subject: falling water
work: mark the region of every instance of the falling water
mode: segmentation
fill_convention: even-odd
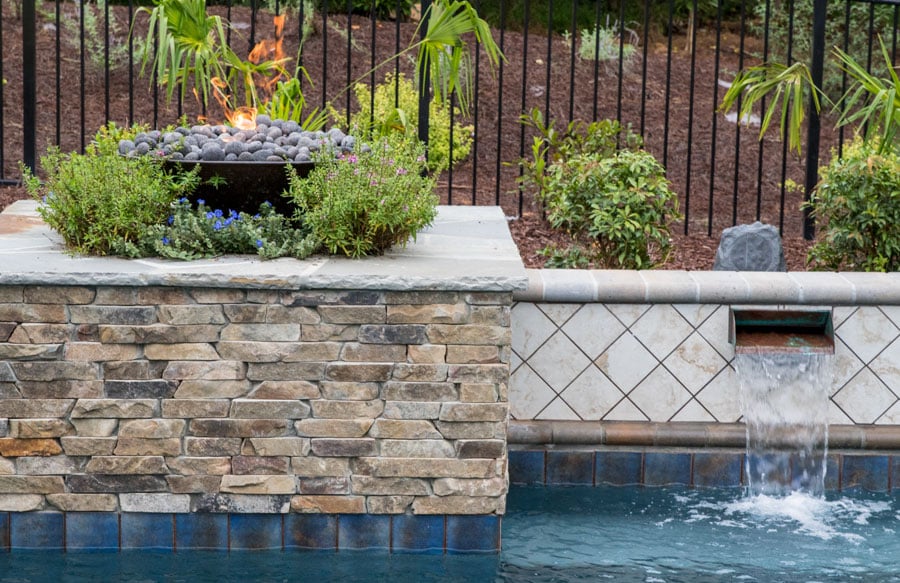
[[[781,496],[796,492],[817,496],[823,496],[826,469],[828,397],[832,375],[832,355],[819,352],[760,352],[736,353],[734,363],[740,380],[743,418],[747,428],[747,446],[746,469],[750,493]]]

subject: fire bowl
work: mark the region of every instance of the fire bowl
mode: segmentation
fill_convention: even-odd
[[[314,162],[236,161],[183,161],[167,160],[163,165],[172,172],[189,171],[197,167],[201,183],[190,198],[194,203],[202,199],[211,209],[234,210],[253,214],[257,212],[261,204],[268,201],[280,212],[287,215],[293,214],[294,206],[282,194],[288,187],[287,165],[291,165],[300,177],[306,177],[314,167]]]

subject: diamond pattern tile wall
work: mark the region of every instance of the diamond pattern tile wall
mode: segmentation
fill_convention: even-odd
[[[652,421],[740,421],[740,386],[731,364],[734,350],[728,339],[729,306],[713,304],[548,304],[521,302],[513,306],[510,394],[511,415],[516,419],[647,420]],[[900,424],[900,307],[841,307],[832,310],[835,330],[834,378],[829,409],[830,423]]]

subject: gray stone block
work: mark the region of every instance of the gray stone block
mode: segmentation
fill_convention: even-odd
[[[713,267],[714,271],[787,271],[781,239],[777,229],[773,226],[763,224],[757,221],[749,225],[740,225],[723,230]]]

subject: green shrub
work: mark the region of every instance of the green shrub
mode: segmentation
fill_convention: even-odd
[[[523,117],[523,122],[539,130],[532,147],[533,159],[523,161],[524,181],[538,188],[537,196],[544,206],[548,220],[552,226],[569,234],[574,242],[571,249],[548,248],[542,253],[549,258],[548,266],[645,269],[661,264],[667,259],[671,245],[668,224],[681,218],[677,210],[677,196],[670,188],[663,168],[651,154],[639,149],[639,138],[622,128],[617,122],[606,120],[587,124],[572,122],[561,135],[551,124],[545,126],[539,112],[533,111],[530,117]]]
[[[316,159],[316,166],[306,178],[300,178],[289,168],[290,184],[287,194],[298,205],[298,214],[324,248],[332,254],[340,253],[357,258],[365,255],[380,254],[393,245],[403,245],[421,229],[430,224],[436,216],[437,197],[433,193],[434,179],[423,175],[425,161],[421,147],[411,147],[409,143],[383,140],[374,145],[370,151],[342,155],[339,159],[329,152],[320,152]]]
[[[865,271],[900,271],[900,157],[894,151],[879,153],[877,144],[856,139],[851,145],[845,147],[841,157],[833,156],[830,164],[819,171],[821,179],[808,204],[813,214],[824,229],[820,239],[809,252],[809,260],[830,269]]]
[[[145,226],[166,221],[172,202],[192,191],[198,181],[195,173],[172,175],[164,170],[160,161],[151,157],[127,158],[117,155],[118,141],[129,133],[111,124],[99,132],[83,154],[62,154],[55,148],[41,158],[41,165],[47,176],[44,184],[23,167],[23,174],[29,195],[42,202],[38,210],[45,222],[62,236],[67,247],[76,252],[100,255],[110,254],[124,242],[135,242]]]
[[[418,141],[418,93],[414,83],[401,74],[395,78],[390,72],[384,82],[375,86],[374,97],[374,111],[372,107],[372,93],[367,85],[360,83],[355,86],[354,91],[359,110],[350,117],[350,124],[354,132],[366,139],[377,139],[393,133],[400,133],[409,141]],[[469,156],[473,140],[473,126],[454,121],[452,143],[450,137],[450,109],[436,97],[431,102],[429,124],[428,170],[438,172],[449,167],[451,150],[453,165]],[[454,109],[454,115],[457,120],[460,113],[458,109]]]

